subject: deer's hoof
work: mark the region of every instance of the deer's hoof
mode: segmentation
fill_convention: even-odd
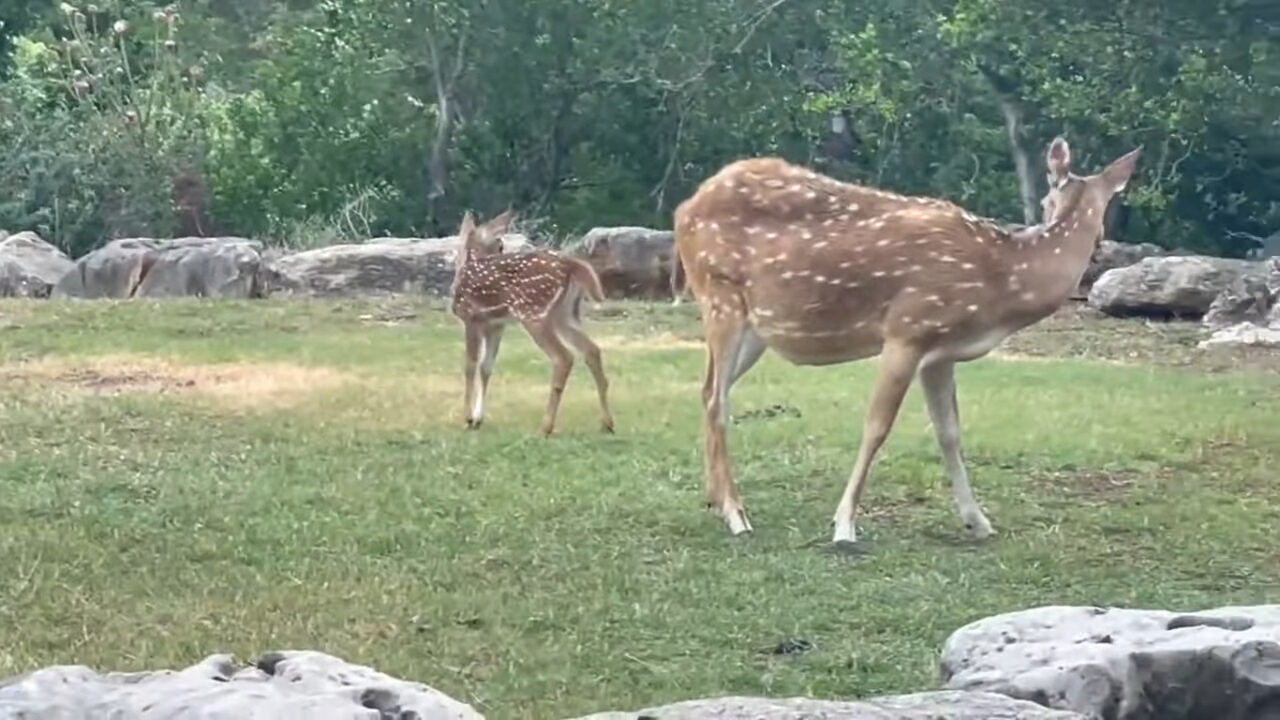
[[[857,541],[857,534],[853,521],[840,518],[837,518],[834,523],[834,527],[831,541],[833,546],[845,544],[855,544]]]
[[[739,507],[735,508],[726,508],[721,512],[724,518],[730,532],[733,536],[738,537],[752,533],[753,529],[744,508]]]
[[[466,430],[478,430],[481,426],[484,420],[480,419],[474,419],[468,418],[466,422]]]
[[[965,529],[969,536],[975,540],[987,540],[995,537],[999,534],[988,524],[978,526],[966,524]]]
[[[602,431],[607,434],[615,434],[615,425],[613,419],[609,419],[602,422]]]
[[[996,532],[987,518],[981,514],[977,514],[976,516],[964,518],[964,526],[967,533],[973,538],[979,540],[984,540],[995,536]]]

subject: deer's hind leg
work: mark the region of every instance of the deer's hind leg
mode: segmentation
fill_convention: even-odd
[[[572,354],[558,335],[553,314],[546,317],[538,320],[526,320],[522,323],[532,339],[551,361],[553,366],[548,399],[541,428],[541,434],[545,437],[551,435],[554,429],[561,399],[574,362]]]
[[[749,327],[744,313],[713,302],[710,308],[704,307],[704,322],[707,341],[707,365],[703,391],[706,488],[707,505],[718,512],[735,536],[752,530],[745,508],[733,480],[727,442],[727,425],[730,413],[729,396],[732,385],[757,362],[766,348],[765,342]]]
[[[603,367],[602,355],[599,347],[580,327],[580,297],[574,297],[569,308],[569,312],[563,315],[557,329],[563,340],[580,353],[593,377],[597,390],[600,405],[602,430],[612,434],[615,429],[614,419],[610,410],[607,396],[609,383]]]

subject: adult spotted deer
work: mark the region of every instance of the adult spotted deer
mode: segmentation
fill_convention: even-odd
[[[904,196],[836,181],[773,157],[734,162],[703,183],[674,213],[677,251],[702,314],[708,351],[704,387],[706,500],[736,536],[752,529],[731,473],[726,436],[730,388],[770,348],[796,365],[829,365],[880,356],[856,462],[834,515],[834,543],[856,541],[855,514],[876,454],[890,432],[907,389],[918,373],[959,514],[966,527],[979,538],[992,535],[992,527],[973,495],[962,458],[954,365],[985,356],[1007,336],[1052,314],[1074,291],[1102,233],[1104,212],[1111,198],[1125,187],[1136,165],[1139,149],[1116,160],[1098,174],[1084,177],[1072,173],[1068,142],[1057,137],[1047,150],[1049,193],[1043,198],[1043,223],[1010,232],[943,200]]]
[[[594,379],[598,393],[604,431],[613,432],[614,422],[607,400],[607,381],[599,347],[581,330],[581,303],[584,292],[598,303],[605,298],[599,279],[590,264],[543,250],[502,254],[502,239],[511,225],[513,214],[508,211],[478,226],[470,212],[465,213],[459,232],[461,246],[452,287],[451,312],[461,320],[465,331],[465,409],[468,429],[478,429],[482,423],[488,387],[506,324],[517,320],[553,364],[550,392],[540,432],[545,436],[553,432],[562,394],[574,362],[567,345],[581,353]],[[479,369],[479,388],[474,384]]]

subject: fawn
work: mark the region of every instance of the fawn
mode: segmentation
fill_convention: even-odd
[[[464,325],[466,350],[465,379],[466,426],[477,430],[482,423],[488,387],[506,323],[518,321],[553,364],[550,392],[541,428],[544,437],[553,432],[562,394],[574,362],[567,345],[581,353],[596,383],[604,431],[613,433],[615,424],[607,401],[607,382],[600,349],[581,328],[581,304],[584,291],[593,301],[601,302],[605,297],[598,276],[588,263],[544,250],[502,254],[502,240],[514,218],[510,210],[478,226],[469,210],[464,216],[459,232],[460,246],[452,288],[451,311]],[[478,367],[480,381],[478,390],[474,384]]]

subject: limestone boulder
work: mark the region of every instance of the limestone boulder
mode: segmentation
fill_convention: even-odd
[[[129,673],[100,673],[83,666],[54,666],[0,683],[0,718],[23,718],[27,720],[61,720],[65,718],[116,718],[120,720],[268,720],[287,718],[329,720],[483,720],[475,709],[421,683],[407,682],[320,652],[295,651],[265,654],[254,666],[237,668],[229,655],[214,655],[184,670]]]
[[[933,720],[1083,720],[1083,716],[1074,713],[1050,709],[1036,704],[990,693],[950,692],[943,691],[879,698],[857,702],[826,701],[800,698],[774,699],[747,697],[726,697],[683,702],[660,707],[628,712],[606,712],[585,717],[578,720]]]
[[[1094,252],[1089,264],[1082,276],[1079,286],[1081,297],[1085,297],[1092,286],[1100,276],[1110,270],[1131,266],[1148,257],[1166,256],[1169,252],[1159,246],[1148,243],[1125,243],[1109,240],[1102,240]]]
[[[1168,611],[1056,606],[1027,610],[981,620],[959,629],[946,641],[941,658],[941,674],[948,690],[993,692],[1084,715],[1095,720],[1247,720],[1280,717],[1280,605],[1245,607],[1230,607],[1189,614]]]
[[[1201,256],[1146,257],[1134,265],[1105,271],[1090,288],[1088,302],[1092,307],[1114,316],[1140,315],[1202,319],[1218,295],[1235,283],[1242,282],[1250,286],[1265,281],[1268,270],[1267,263]]]
[[[568,248],[567,252],[590,263],[600,277],[606,296],[613,298],[641,299],[650,300],[672,298],[671,275],[674,256],[674,236],[672,232],[640,227],[595,227]]]
[[[1222,347],[1248,347],[1274,349],[1280,349],[1280,323],[1267,326],[1256,324],[1249,321],[1216,329],[1208,338],[1198,343],[1199,349],[1206,349]]]
[[[1263,326],[1269,325],[1274,314],[1280,320],[1280,257],[1266,260],[1263,273],[1245,275],[1232,282],[1216,297],[1201,321],[1208,330],[1218,330],[1243,323],[1250,323]]]
[[[335,245],[284,255],[273,260],[269,265],[267,285],[270,293],[339,297],[409,293],[426,293],[443,296],[449,294],[460,246],[459,237],[453,236],[441,238],[377,238],[361,243]],[[503,252],[522,252],[531,247],[527,237],[511,233],[503,238]]]
[[[118,239],[80,258],[54,289],[53,296],[84,299],[141,297],[148,298],[195,297],[216,298],[254,298],[263,295],[263,245],[257,241],[234,237],[190,237],[167,240],[140,238]]]
[[[12,235],[0,234],[0,297],[48,298],[56,284],[73,266],[72,261],[60,250],[33,233],[23,232]]]

